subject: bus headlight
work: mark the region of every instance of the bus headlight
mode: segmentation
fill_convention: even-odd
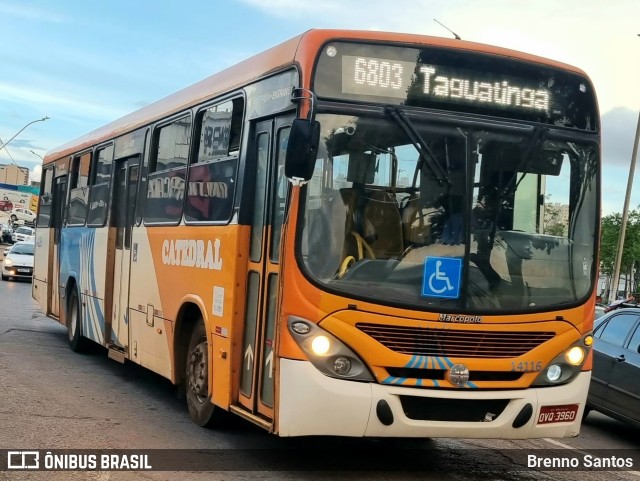
[[[562,374],[562,367],[557,364],[551,364],[546,370],[546,376],[548,380],[552,382],[556,382],[561,378]]]
[[[347,346],[333,335],[311,322],[298,317],[290,316],[288,320],[289,331],[294,340],[306,355],[311,363],[322,373],[330,377],[336,378],[372,382],[374,378],[362,360]]]
[[[351,361],[346,357],[341,356],[335,359],[333,368],[336,373],[342,375],[347,374],[351,369]]]
[[[532,384],[534,386],[544,386],[557,385],[567,383],[574,379],[581,370],[583,364],[586,358],[589,347],[588,342],[589,334],[555,357],[540,373]]]
[[[566,360],[572,365],[576,366],[581,364],[584,360],[585,356],[585,352],[583,348],[579,346],[574,346],[568,350],[565,355]]]
[[[328,337],[324,335],[321,335],[314,337],[311,343],[311,347],[314,354],[318,356],[325,356],[329,351],[331,347],[331,344]]]

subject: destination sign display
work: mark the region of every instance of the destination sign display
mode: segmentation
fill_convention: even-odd
[[[544,65],[491,54],[433,47],[416,48],[341,42],[334,42],[324,48],[317,63],[314,86],[317,96],[361,101],[443,109],[529,120],[588,130],[598,130],[598,118],[595,97],[590,82],[584,77],[573,72]]]
[[[455,68],[445,67],[433,64],[423,64],[418,66],[413,62],[396,61],[388,59],[344,55],[342,59],[342,93],[372,95],[387,97],[405,98],[410,87],[415,87],[417,92],[435,100],[473,104],[487,104],[493,106],[526,110],[548,112],[551,100],[549,89],[536,87],[533,82],[522,79],[502,77]]]

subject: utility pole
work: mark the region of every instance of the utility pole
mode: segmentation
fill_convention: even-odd
[[[616,255],[612,283],[609,295],[609,302],[615,301],[618,289],[620,273],[622,255],[624,244],[630,199],[635,171],[640,135],[640,114],[639,114],[634,144],[629,173],[626,194],[624,203],[620,233]]]
[[[626,194],[624,204],[620,234],[614,267],[614,272],[612,280],[612,284],[609,295],[609,302],[610,302],[616,299],[618,289],[622,254],[624,246],[627,220],[628,220],[628,210],[636,164],[638,145],[640,137],[640,112],[639,115],[636,132],[629,174]],[[636,35],[640,37],[640,33]]]
[[[33,124],[34,123],[48,120],[49,118],[50,117],[46,116],[41,119],[34,120],[28,123],[23,127],[7,141],[3,143],[0,146],[0,152],[2,149],[6,149],[6,146],[13,140],[23,131],[29,126]]]

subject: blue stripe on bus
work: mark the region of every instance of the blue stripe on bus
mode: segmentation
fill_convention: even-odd
[[[61,233],[60,252],[60,283],[65,286],[71,273],[76,273],[78,286],[85,305],[84,316],[82,316],[82,328],[85,336],[101,344],[104,342],[105,324],[104,313],[99,299],[94,296],[97,291],[97,283],[95,275],[95,229],[84,227],[75,227],[67,229],[63,229]],[[84,292],[88,292],[94,295],[85,295]]]
[[[447,357],[437,357],[417,355],[414,354],[404,366],[406,368],[412,368],[421,369],[428,368],[446,370],[454,365],[454,362]],[[409,378],[399,378],[390,376],[383,381],[382,382],[386,384],[402,384]],[[416,386],[422,386],[422,379],[416,377]],[[476,386],[472,383],[467,383],[467,387],[475,388]],[[435,386],[440,387],[437,381],[433,380]]]
[[[382,381],[383,384],[400,385],[407,381],[407,378],[403,377],[401,377],[389,376]]]
[[[411,368],[415,366],[419,361],[421,356],[413,355],[410,360],[405,366],[407,368]]]

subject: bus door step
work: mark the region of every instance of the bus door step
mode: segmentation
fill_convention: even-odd
[[[113,345],[109,345],[108,348],[108,358],[110,358],[118,362],[123,363],[125,362],[126,358],[126,356],[123,348]]]
[[[273,422],[253,413],[249,412],[245,407],[238,405],[230,405],[228,410],[257,425],[270,432],[273,432]]]

